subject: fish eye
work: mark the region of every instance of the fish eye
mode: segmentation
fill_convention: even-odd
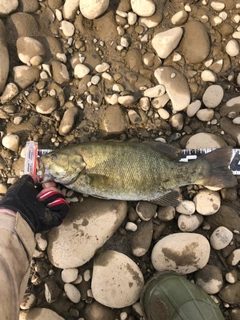
[[[57,155],[56,154],[52,154],[50,158],[53,162],[54,161],[57,159]]]

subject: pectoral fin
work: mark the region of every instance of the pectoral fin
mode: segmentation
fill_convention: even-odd
[[[174,190],[162,195],[158,197],[160,198],[148,199],[149,203],[150,202],[163,206],[174,206],[174,207],[178,205],[182,200],[181,193],[180,195],[179,191]]]

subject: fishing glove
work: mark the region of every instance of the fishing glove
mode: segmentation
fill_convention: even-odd
[[[60,225],[67,214],[69,210],[69,206],[61,192],[51,190],[47,190],[39,195],[39,193],[34,186],[34,181],[30,175],[23,175],[20,179],[9,188],[7,192],[2,201],[0,201],[0,208],[4,208],[19,212],[32,229],[34,233],[45,231]]]

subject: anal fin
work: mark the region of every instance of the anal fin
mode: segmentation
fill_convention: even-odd
[[[160,196],[157,198],[152,199],[148,199],[148,201],[159,205],[162,206],[172,206],[174,207],[178,205],[182,200],[182,198],[180,192],[176,190],[173,190],[169,192]]]

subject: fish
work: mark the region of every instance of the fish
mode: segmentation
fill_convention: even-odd
[[[232,148],[228,146],[217,149],[194,160],[186,163],[178,161],[179,149],[163,143],[153,141],[148,143],[125,142],[111,141],[97,141],[78,144],[74,144],[48,153],[39,158],[37,174],[42,182],[44,182],[52,180],[70,189],[83,194],[100,198],[130,201],[148,201],[163,206],[177,206],[181,201],[181,194],[178,188],[192,184],[221,188],[228,188],[237,185],[236,178],[228,167],[231,159],[232,152]]]

